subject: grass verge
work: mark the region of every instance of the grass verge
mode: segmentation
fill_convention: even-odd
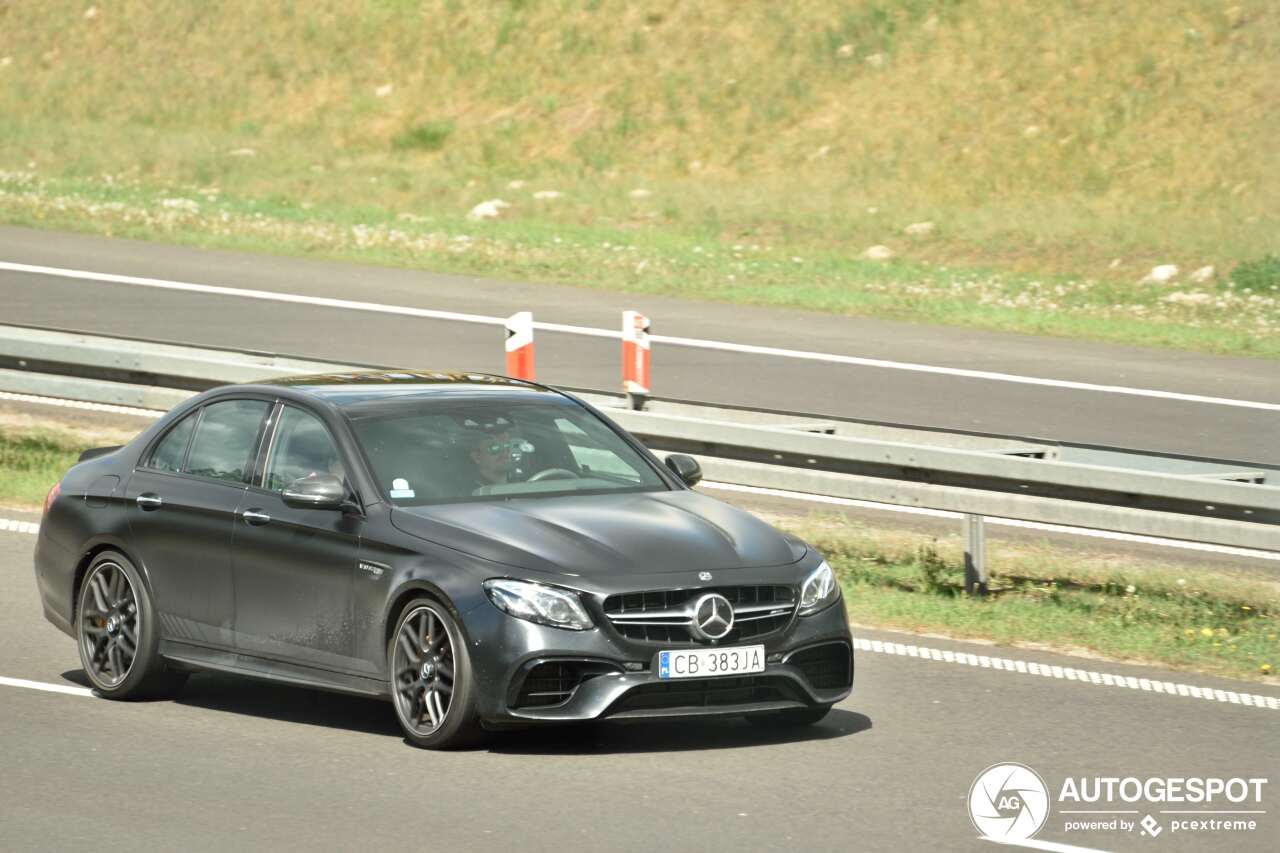
[[[90,446],[70,434],[48,431],[10,432],[0,430],[0,504],[25,509],[38,509],[49,490],[76,461],[80,452]]]
[[[813,522],[788,525],[823,551],[841,580],[851,621],[866,625],[990,640],[1003,644],[1047,648],[1123,661],[1153,664],[1182,670],[1275,683],[1274,670],[1280,663],[1280,583],[1200,566],[1175,568],[1134,557],[1075,552],[1042,544],[1013,544],[1005,540],[989,553],[991,592],[985,600],[964,595],[962,552],[957,538],[935,540],[921,534],[872,531],[842,521],[838,524]]]

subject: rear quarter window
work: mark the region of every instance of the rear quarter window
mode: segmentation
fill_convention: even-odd
[[[174,426],[168,432],[154,448],[145,466],[160,471],[175,473],[181,472],[187,449],[198,416],[198,411],[185,417]]]

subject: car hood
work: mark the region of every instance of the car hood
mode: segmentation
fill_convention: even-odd
[[[535,571],[598,578],[626,573],[644,574],[789,565],[804,557],[806,547],[748,513],[697,492],[683,491],[560,497],[394,508],[390,520],[402,532],[479,558]]]

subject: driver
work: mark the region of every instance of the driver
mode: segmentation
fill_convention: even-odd
[[[470,457],[475,464],[479,486],[504,484],[511,481],[513,470],[512,444],[508,430],[504,429],[498,432],[475,431],[470,440]]]

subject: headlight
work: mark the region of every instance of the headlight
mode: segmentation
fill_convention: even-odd
[[[825,560],[804,580],[801,591],[799,612],[802,616],[816,613],[836,601],[840,596],[840,588],[830,567]]]
[[[594,625],[576,593],[537,583],[510,579],[491,579],[482,583],[485,592],[496,607],[514,617],[546,625],[573,630],[588,630]]]

